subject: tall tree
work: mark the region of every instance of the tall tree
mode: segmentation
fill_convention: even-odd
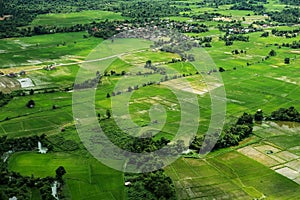
[[[4,13],[4,1],[2,0],[0,0],[0,17],[3,17]]]
[[[66,174],[66,171],[64,167],[62,166],[61,166],[57,168],[56,171],[56,178],[60,180],[62,180],[63,175]]]

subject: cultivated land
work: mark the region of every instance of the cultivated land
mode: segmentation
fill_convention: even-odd
[[[46,134],[49,139],[55,141],[57,136],[61,136],[65,139],[74,141],[80,148],[68,152],[57,145],[54,150],[46,154],[39,154],[35,152],[15,152],[8,160],[8,170],[18,172],[22,175],[38,177],[55,176],[55,169],[59,166],[64,166],[67,172],[64,178],[66,183],[63,189],[66,199],[108,199],[126,199],[124,174],[107,167],[92,157],[85,148],[79,138],[75,128],[76,121],[73,117],[72,106],[72,91],[64,91],[72,86],[82,63],[87,58],[91,60],[106,57],[105,53],[100,55],[90,54],[104,40],[94,37],[83,37],[87,32],[61,33],[28,37],[0,39],[0,70],[6,74],[25,70],[27,74],[17,78],[0,77],[0,91],[7,93],[22,88],[17,79],[29,78],[34,86],[24,88],[27,95],[15,97],[0,109],[0,135],[12,138]],[[300,125],[296,123],[280,122],[264,122],[254,126],[253,135],[238,146],[215,151],[200,159],[182,157],[164,169],[174,183],[177,198],[185,200],[194,199],[298,199],[300,192],[300,139],[299,135]],[[200,106],[200,123],[197,134],[202,136],[208,130],[211,114],[211,97],[209,90],[216,90],[220,87],[202,67],[203,73],[196,74],[196,69],[188,62],[167,63],[174,59],[179,59],[181,55],[151,50],[149,41],[124,39],[115,50],[116,57],[106,70],[110,73],[111,69],[119,74],[124,70],[127,75],[117,75],[105,76],[97,87],[95,99],[95,111],[105,120],[107,109],[111,109],[111,99],[117,100],[122,97],[132,95],[128,104],[130,115],[113,116],[122,119],[130,119],[141,127],[151,123],[149,109],[156,104],[164,105],[166,112],[166,123],[154,139],[162,137],[172,140],[176,134],[181,118],[180,105],[176,96],[169,88],[196,95]],[[227,96],[226,123],[232,123],[244,112],[253,113],[259,109],[268,114],[279,108],[294,106],[299,110],[300,78],[298,74],[300,69],[299,50],[286,47],[278,47],[278,44],[289,43],[300,40],[300,35],[293,38],[280,37],[272,34],[268,37],[261,37],[262,32],[248,33],[249,42],[236,41],[230,46],[225,46],[225,42],[219,40],[219,36],[224,35],[216,26],[225,22],[208,21],[198,22],[189,17],[175,16],[167,18],[177,21],[189,21],[189,23],[206,23],[209,27],[209,31],[204,33],[185,33],[189,36],[212,37],[211,48],[205,48],[217,67],[223,67],[226,71],[221,73]],[[125,20],[120,14],[106,11],[84,11],[77,13],[38,15],[30,25],[52,25],[69,26],[79,23],[88,23],[93,21],[116,20]],[[229,5],[220,6],[218,9],[193,5],[189,13],[203,14],[217,12],[224,15],[230,15],[230,20],[246,20],[241,23],[245,27],[254,21],[263,20],[268,17],[261,15],[254,15],[253,11],[245,11],[229,10]],[[142,87],[142,83],[157,82],[166,76],[157,73],[142,75],[137,75],[153,71],[143,67],[148,60],[159,67],[164,68],[169,76],[184,75],[192,89],[186,87],[180,78]],[[281,11],[287,6],[270,1],[266,6],[267,10]],[[262,30],[270,32],[274,28],[281,30],[292,30],[298,28],[285,26],[271,27],[267,26]],[[35,108],[29,109],[25,105],[32,98],[36,103]],[[128,87],[134,88],[136,79],[140,83],[139,89],[129,93]],[[93,62],[93,67],[102,73],[101,62]],[[32,199],[40,199],[39,191],[32,190]],[[278,55],[265,59],[271,50],[275,50]],[[53,70],[48,71],[42,68],[52,65],[57,67]],[[292,60],[290,64],[283,63],[286,56]],[[236,49],[247,53],[233,54]],[[34,95],[29,95],[30,88],[35,90]],[[123,81],[122,87],[117,85],[119,81]],[[124,94],[112,96],[119,91]],[[53,110],[53,104],[58,107]],[[112,97],[107,98],[108,92]]]

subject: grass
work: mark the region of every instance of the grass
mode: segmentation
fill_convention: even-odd
[[[74,57],[69,58],[64,56],[76,56],[75,58],[82,60],[86,56],[87,56],[92,49],[102,42],[102,39],[92,37],[88,38],[82,38],[87,33],[83,32],[78,32],[76,33],[61,33],[28,37],[18,38],[14,38],[4,39],[0,40],[0,48],[5,52],[0,54],[0,68],[21,67],[25,65],[29,66],[33,66],[40,65],[44,63],[59,63],[74,59]]]
[[[124,194],[123,177],[121,172],[115,171],[107,167],[96,160],[91,158],[84,158],[82,156],[64,153],[56,153],[42,154],[26,152],[21,152],[13,155],[9,160],[9,169],[11,170],[20,172],[24,176],[32,176],[38,177],[55,176],[55,170],[60,166],[64,166],[67,172],[63,179],[67,182],[65,186],[66,193],[66,197],[74,200],[89,199],[122,199]]]
[[[120,15],[122,14],[120,13],[116,13],[108,11],[95,10],[91,10],[89,11],[85,11],[70,13],[63,13],[49,14],[45,14],[39,15],[32,21],[31,26],[46,25],[65,26],[63,27],[79,24],[84,24],[94,22],[98,22],[106,20],[106,19],[111,20],[122,20],[129,19]]]

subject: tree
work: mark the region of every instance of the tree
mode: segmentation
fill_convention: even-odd
[[[57,168],[56,171],[56,178],[60,180],[62,180],[63,175],[66,174],[66,171],[64,167],[62,166],[61,166]]]
[[[233,45],[233,42],[229,40],[226,40],[225,44],[226,46],[230,46]]]
[[[224,72],[226,70],[222,67],[219,67],[219,72]]]
[[[34,108],[35,104],[36,103],[32,100],[29,100],[26,105],[28,108]]]
[[[145,69],[146,68],[151,68],[152,64],[152,62],[153,61],[150,60],[146,61]]]
[[[34,90],[32,88],[29,93],[31,95],[35,94],[34,93]]]
[[[290,58],[285,58],[284,61],[285,64],[290,64]]]
[[[239,125],[249,124],[249,125],[253,124],[253,118],[250,114],[246,113],[242,113],[244,114],[240,117],[238,119],[236,124]]]
[[[276,56],[278,54],[274,51],[276,50],[272,50],[269,52],[269,56]]]
[[[106,112],[107,119],[110,119],[111,115],[111,113],[109,109],[107,109]]]
[[[263,37],[268,37],[269,36],[269,32],[265,32],[260,36]]]
[[[261,109],[257,110],[257,111],[254,115],[254,120],[257,121],[262,121],[263,119],[263,111]]]

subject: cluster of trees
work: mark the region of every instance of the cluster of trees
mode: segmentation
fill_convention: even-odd
[[[194,36],[193,38],[198,41],[198,44],[202,47],[212,47],[211,43],[212,41],[212,37],[208,36],[204,37]]]
[[[153,65],[151,60],[148,60],[144,66],[144,68],[153,70],[155,72],[153,73],[158,73],[163,75],[166,74],[166,69],[161,67],[157,67],[157,65]]]
[[[48,143],[46,138],[44,134],[40,136],[23,137],[19,138],[7,138],[7,136],[4,136],[0,137],[0,155],[9,150],[14,151],[12,152],[25,151],[32,151],[37,149],[37,146],[39,141],[43,143],[43,146],[47,147],[50,151],[52,148],[52,146]]]
[[[300,122],[300,116],[299,112],[295,109],[296,108],[292,106],[288,108],[280,108],[277,110],[272,112],[270,117],[267,117],[267,120],[284,121]]]
[[[265,32],[261,34],[261,37],[269,37],[269,32]]]
[[[241,50],[235,49],[230,52],[234,55],[242,54],[246,54],[248,52],[245,50]]]
[[[217,26],[220,31],[228,33],[226,32],[229,32],[229,29],[236,29],[240,30],[244,28],[241,22],[240,21],[236,22],[238,21],[231,21],[233,22],[228,22],[224,24],[218,24]]]
[[[282,37],[285,36],[287,38],[297,37],[297,36],[300,32],[300,28],[296,28],[298,29],[288,30],[284,30],[272,29],[272,33],[273,35]]]
[[[225,130],[219,139],[214,147],[214,149],[218,149],[226,147],[238,145],[239,142],[248,137],[252,134],[253,126],[253,119],[252,115],[248,114],[249,113],[245,113],[240,117],[239,117],[236,123],[229,128],[225,129]]]
[[[231,17],[229,16],[223,15],[219,13],[210,13],[204,12],[203,14],[199,14],[195,15],[196,14],[191,15],[191,14],[184,13],[182,16],[186,17],[190,17],[194,20],[205,21],[211,21],[215,18],[224,17]]]
[[[270,16],[271,20],[276,21],[282,23],[288,24],[292,24],[299,23],[300,21],[300,9],[298,8],[286,8],[281,11],[269,12],[268,15]]]
[[[130,200],[143,199],[147,199],[152,200],[161,199],[176,200],[176,192],[174,188],[174,186],[171,179],[167,176],[165,174],[163,170],[159,170],[154,172],[141,174],[140,175],[130,174],[126,174],[125,177],[131,184],[127,189],[128,195],[128,199]]]
[[[81,83],[74,84],[74,89],[79,89],[94,88],[99,84],[97,83],[101,83],[102,74],[101,76],[100,72],[97,72],[96,75],[96,77],[92,79],[86,80]]]
[[[1,91],[0,92],[0,107],[1,107],[7,104],[13,97],[14,96],[10,94],[6,94]]]
[[[284,47],[288,47],[294,49],[299,49],[300,47],[300,40],[298,41],[294,41],[291,43],[283,43],[282,46]]]
[[[210,139],[205,139],[204,136],[197,136],[193,141],[190,146],[190,149],[193,149],[198,151],[200,150],[204,152],[205,152],[210,149],[208,148],[212,144],[209,144],[217,139],[216,143],[212,150],[216,150],[222,148],[238,145],[240,140],[241,141],[248,137],[252,134],[253,126],[253,116],[247,113],[245,113],[240,117],[239,117],[236,123],[227,128],[221,133],[220,138],[218,133],[212,135]]]
[[[291,5],[295,5],[299,6],[300,5],[300,1],[298,0],[280,0],[280,2],[286,4]]]
[[[238,41],[249,42],[249,36],[239,35],[229,35],[228,34],[224,35],[225,36],[219,38],[220,40],[224,40],[225,41],[225,45],[228,46],[229,46],[233,45],[233,41]]]
[[[0,199],[8,199],[13,197],[14,196],[18,198],[16,199],[30,199],[31,197],[31,190],[33,189],[37,189],[40,193],[41,199],[44,200],[55,200],[55,199],[52,195],[51,185],[52,185],[55,180],[55,178],[51,177],[40,178],[36,178],[32,176],[31,177],[27,176],[23,176],[18,173],[14,172],[10,172],[6,170],[2,171],[1,170],[0,183],[1,188],[0,195]]]
[[[238,3],[237,3],[230,7],[232,8],[229,9],[234,10],[250,10],[256,13],[257,14],[262,14],[265,10],[265,6],[264,8],[263,4],[253,4],[253,2],[249,2],[243,1]]]

